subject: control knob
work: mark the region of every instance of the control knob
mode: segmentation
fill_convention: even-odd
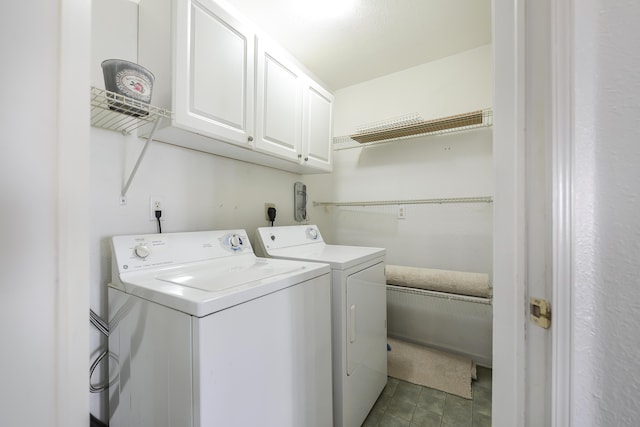
[[[307,231],[308,235],[310,239],[315,240],[318,238],[318,234],[317,230],[313,228],[309,228]]]
[[[228,242],[232,250],[240,250],[243,242],[242,241],[241,237],[237,234],[232,234],[229,238]]]
[[[145,244],[140,244],[134,247],[134,254],[139,258],[143,259],[143,260],[150,255],[151,251],[147,245]]]

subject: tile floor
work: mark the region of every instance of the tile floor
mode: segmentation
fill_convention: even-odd
[[[478,366],[477,371],[478,380],[472,382],[472,401],[437,390],[390,378],[386,386],[365,421],[362,427],[480,427],[491,426],[491,404],[492,374],[491,369]]]

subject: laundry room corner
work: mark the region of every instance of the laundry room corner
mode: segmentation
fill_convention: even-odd
[[[417,115],[426,120],[452,116],[459,113],[492,109],[492,49],[490,44],[478,48],[335,91],[334,170],[329,176],[305,176],[315,203],[308,209],[313,221],[320,226],[329,243],[387,248],[387,263],[415,267],[485,273],[491,277],[493,272],[493,212],[491,200],[493,193],[493,143],[491,127],[407,138],[378,143],[341,146],[338,138],[354,134],[360,128]],[[481,364],[490,366],[492,358],[492,306],[441,300],[423,300],[410,295],[406,298],[389,293],[389,334],[411,341],[469,356]],[[464,318],[473,319],[467,326],[461,326]],[[467,204],[465,198],[481,198]],[[406,313],[420,313],[417,318]]]

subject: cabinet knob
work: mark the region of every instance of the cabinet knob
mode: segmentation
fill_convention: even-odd
[[[255,139],[251,136],[248,137],[248,142],[251,142]]]

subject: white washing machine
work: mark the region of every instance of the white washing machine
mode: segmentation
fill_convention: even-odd
[[[334,427],[360,427],[387,383],[386,281],[384,271],[386,250],[381,248],[334,245],[326,245],[316,225],[265,227],[257,229],[257,246],[265,256],[282,259],[330,263],[332,274],[332,299]]]
[[[330,426],[332,422],[330,267],[325,264],[257,258],[244,230],[113,236],[113,280],[108,289],[109,311],[110,427],[165,427]]]

